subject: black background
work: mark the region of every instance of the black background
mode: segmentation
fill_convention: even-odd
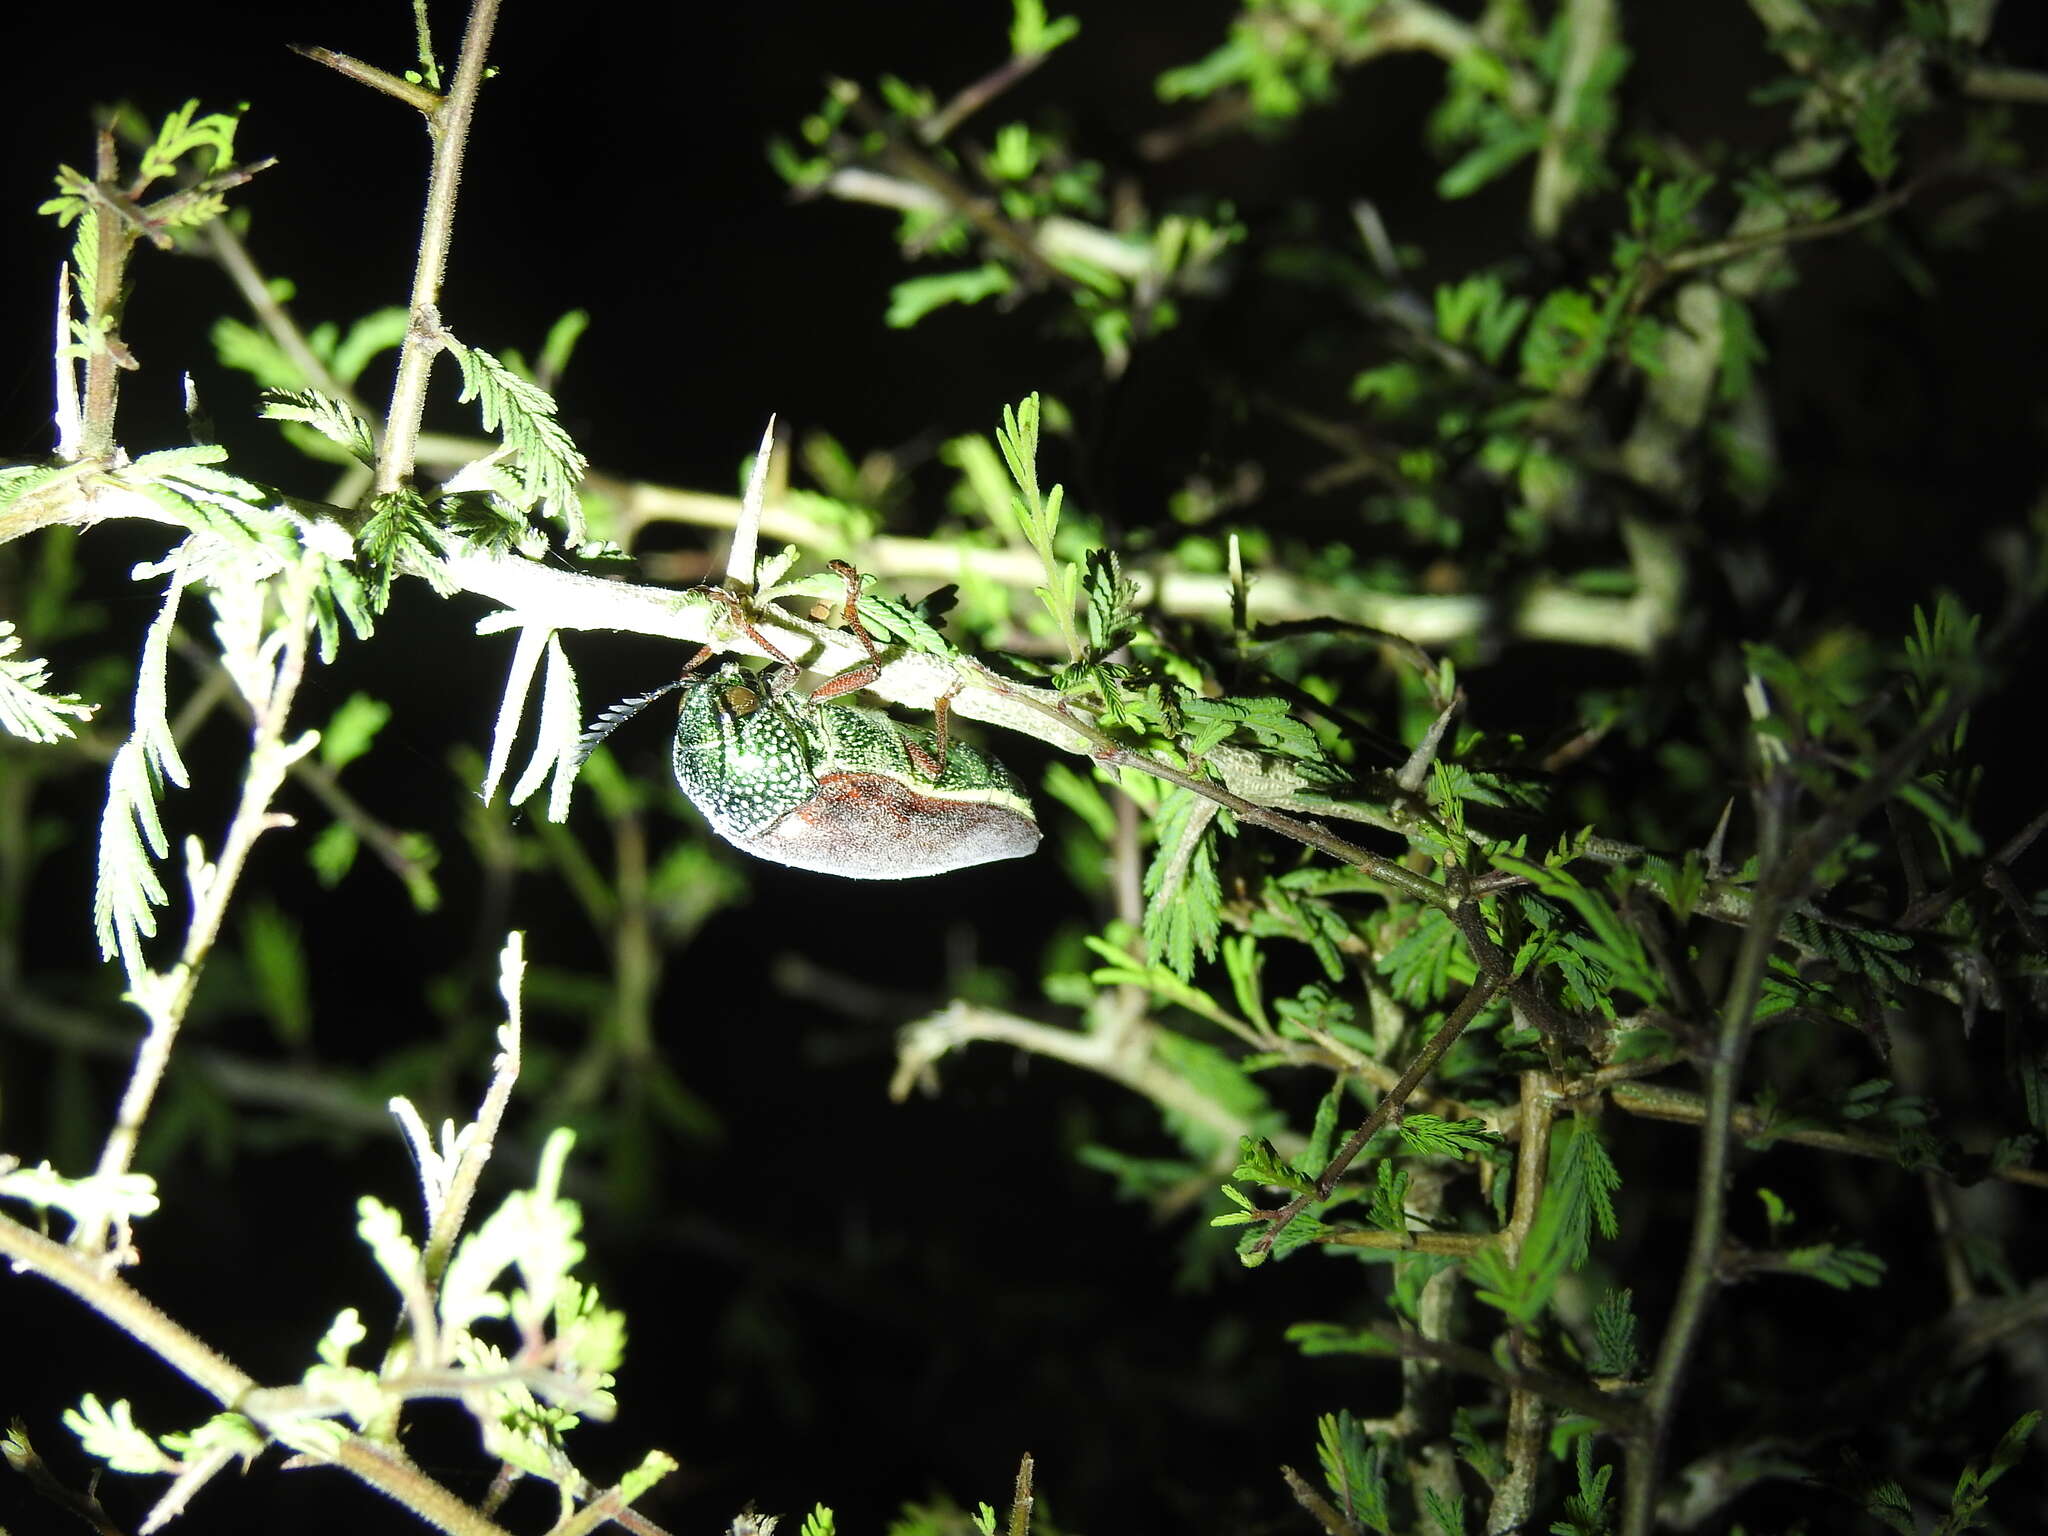
[[[1102,1085],[986,1047],[949,1063],[942,1097],[889,1105],[892,1025],[940,1003],[962,955],[1009,968],[1029,1002],[1045,920],[997,922],[1016,910],[1096,921],[1050,858],[878,890],[752,865],[753,894],[671,964],[659,1014],[667,1057],[725,1125],[716,1145],[675,1145],[656,1206],[624,1212],[591,1191],[591,1271],[633,1325],[618,1424],[579,1433],[578,1462],[601,1478],[659,1444],[684,1465],[643,1507],[673,1529],[712,1529],[747,1502],[793,1515],[824,1499],[857,1531],[934,1492],[1002,1504],[1019,1452],[1033,1451],[1052,1515],[1089,1531],[1306,1529],[1274,1476],[1278,1462],[1311,1468],[1316,1413],[1392,1411],[1393,1369],[1297,1358],[1278,1338],[1286,1322],[1355,1310],[1359,1270],[1308,1261],[1263,1274],[1206,1264],[1204,1293],[1179,1284],[1183,1226],[1156,1228],[1068,1156],[1083,1139],[1164,1153],[1154,1116]],[[1004,6],[888,3],[619,8],[508,5],[471,145],[443,314],[477,345],[532,349],[564,308],[588,307],[593,325],[558,393],[580,446],[609,473],[725,490],[770,412],[854,446],[915,444],[992,426],[1000,406],[1038,388],[1065,397],[1084,425],[1060,475],[1105,516],[1140,518],[1204,456],[1205,365],[1253,375],[1324,320],[1310,311],[1239,302],[1203,316],[1107,386],[1085,346],[1043,339],[1036,312],[942,314],[907,334],[882,326],[887,285],[901,275],[885,212],[789,200],[762,147],[817,104],[825,75],[897,74],[950,92],[1003,57]],[[64,240],[33,214],[55,162],[90,163],[92,105],[126,96],[155,118],[184,100],[251,103],[240,148],[280,163],[237,196],[262,265],[297,281],[301,319],[346,318],[404,299],[426,163],[426,135],[402,108],[286,51],[313,42],[400,69],[411,55],[408,7],[390,3],[16,13],[0,26],[17,71],[8,113],[0,455],[47,449],[49,297]],[[1979,252],[1942,257],[1938,298],[1925,301],[1861,248],[1811,250],[1828,277],[1773,321],[1794,516],[1778,533],[1797,601],[1893,628],[1937,576],[1983,585],[1982,529],[2013,517],[2038,485],[2048,305],[2013,303],[2045,249],[2037,210]],[[375,1329],[390,1300],[349,1234],[361,1191],[410,1208],[411,1171],[396,1137],[333,1134],[218,1167],[193,1151],[165,1175],[166,1209],[143,1226],[139,1286],[262,1380],[293,1379],[334,1311],[357,1304]],[[1225,190],[1256,228],[1293,197],[1364,194],[1448,271],[1485,257],[1521,191],[1440,206],[1420,128],[1439,68],[1397,58],[1280,148],[1234,138],[1148,175],[1157,205],[1183,186]],[[361,1066],[440,1025],[420,993],[428,966],[476,941],[453,831],[445,906],[424,919],[368,872],[329,898],[308,879],[294,833],[268,839],[248,876],[312,936],[321,1055]],[[378,638],[308,682],[312,716],[362,687],[397,707],[378,758],[350,782],[381,815],[417,825],[457,799],[443,757],[449,739],[486,744],[510,643],[469,637],[483,605],[405,597]],[[1230,6],[1076,3],[1084,34],[1001,109],[1063,113],[1081,149],[1125,166],[1131,137],[1170,119],[1148,82],[1216,45]],[[132,1398],[152,1428],[197,1421],[201,1397],[49,1287],[24,1278],[6,1285],[0,1397],[63,1475],[85,1470],[56,1414],[82,1390]],[[183,441],[178,378],[189,369],[243,464],[289,484],[304,472],[249,420],[250,383],[214,364],[201,322],[236,301],[212,267],[142,251],[126,335],[143,365],[123,393],[123,441],[139,447]],[[1745,10],[1631,7],[1632,99],[1674,131],[1767,143],[1781,120],[1741,107],[1743,89],[1770,72]],[[188,1529],[405,1529],[411,1522],[337,1474],[266,1469],[203,1494]],[[120,1076],[96,1067],[90,1124],[46,1080],[48,1051],[0,1034],[0,1143],[21,1154],[93,1143]],[[73,841],[37,886],[38,975],[90,978],[90,845]],[[156,601],[123,574],[162,546],[154,531],[106,528],[83,546],[110,648],[132,648]],[[509,914],[536,965],[595,968],[603,951],[560,891],[527,881]],[[577,645],[587,696],[636,691],[673,664],[652,642],[613,636]],[[465,1495],[484,1481],[466,1429],[425,1412],[413,1451]],[[1616,1264],[1673,1271],[1683,1209],[1641,1205]],[[1613,1118],[1620,1165],[1691,1164],[1692,1133]],[[12,1479],[0,1479],[0,1522],[17,1535],[71,1528]],[[1512,720],[1532,661],[1470,678],[1479,706]],[[210,1016],[207,1042],[251,1053],[271,1048],[256,1018]],[[214,832],[226,810],[202,774],[174,829]],[[1881,1334],[1889,1301],[1811,1291],[1786,1305],[1862,1309]],[[132,1526],[149,1490],[114,1478],[102,1496]],[[72,825],[89,838],[96,784],[78,782]],[[457,1114],[482,1083],[479,1075],[426,1112]],[[1912,1180],[1871,1168],[1873,1206]],[[624,758],[658,775],[658,741]],[[2048,64],[2015,30],[2013,62]],[[445,59],[461,17],[438,10]],[[511,1517],[546,1522],[535,1495]]]

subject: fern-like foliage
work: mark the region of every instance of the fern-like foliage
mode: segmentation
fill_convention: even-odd
[[[460,402],[477,401],[484,430],[498,434],[518,455],[517,471],[523,505],[560,522],[572,542],[581,543],[586,536],[578,487],[589,466],[558,418],[556,400],[543,388],[520,375],[490,353],[450,340],[447,345],[461,366],[464,382]]]
[[[279,390],[265,391],[260,414],[266,419],[300,422],[312,428],[323,437],[343,448],[352,457],[364,466],[374,465],[376,453],[374,438],[370,425],[345,403],[311,390]]]
[[[0,727],[31,742],[49,743],[75,735],[71,722],[89,720],[99,706],[85,703],[76,695],[47,693],[48,664],[39,658],[13,658],[21,643],[11,622],[0,619]]]
[[[158,799],[165,781],[184,788],[189,781],[169,725],[166,710],[168,640],[176,619],[184,582],[173,580],[147,633],[138,668],[132,733],[116,752],[109,769],[107,797],[102,813],[94,904],[95,929],[103,959],[120,958],[132,982],[143,972],[142,941],[156,934],[155,908],[168,900],[153,861],[169,856],[169,844],[158,813]]]

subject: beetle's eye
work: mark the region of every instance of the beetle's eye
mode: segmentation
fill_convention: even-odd
[[[759,705],[760,697],[755,691],[744,685],[734,684],[724,690],[723,698],[725,706],[735,717],[743,718],[751,714]]]

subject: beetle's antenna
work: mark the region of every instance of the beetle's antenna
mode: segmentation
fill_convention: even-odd
[[[667,683],[655,690],[620,701],[608,707],[579,738],[573,756],[573,765],[578,769],[610,734],[653,702],[684,685],[689,679],[685,676]]]
[[[773,456],[776,418],[771,414],[758,451],[735,527],[729,552],[725,581],[726,588],[740,594],[752,594],[756,586],[759,534],[766,482]]]

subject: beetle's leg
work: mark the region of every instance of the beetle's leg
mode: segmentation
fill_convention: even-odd
[[[880,675],[879,650],[857,616],[860,574],[845,561],[834,560],[828,563],[828,568],[843,578],[847,585],[845,612],[847,625],[866,652],[868,659],[863,665],[829,679],[810,694],[811,702],[822,702],[868,686]]]
[[[948,755],[948,726],[951,700],[960,690],[960,685],[956,685],[936,700],[934,706],[936,725],[934,749],[927,749],[913,738],[906,737],[904,743],[907,753],[926,776],[935,780],[942,775]]]
[[[742,631],[773,660],[786,667],[795,668],[795,662],[759,630],[748,617],[744,604],[738,596],[722,588],[707,586],[695,589],[723,601],[732,609],[734,620]],[[699,664],[704,659],[701,654],[691,665]]]
[[[835,560],[828,562],[828,568],[847,582],[847,596],[845,604],[845,616],[847,624],[872,660],[878,656],[878,649],[858,618],[858,603],[861,581],[858,571],[846,561]]]
[[[801,671],[794,661],[762,633],[751,621],[740,598],[722,587],[704,586],[695,589],[725,602],[732,610],[734,620],[750,639],[778,664],[769,683],[770,697],[779,697],[788,691]],[[714,653],[713,647],[705,646],[684,669],[685,673],[700,665]]]

